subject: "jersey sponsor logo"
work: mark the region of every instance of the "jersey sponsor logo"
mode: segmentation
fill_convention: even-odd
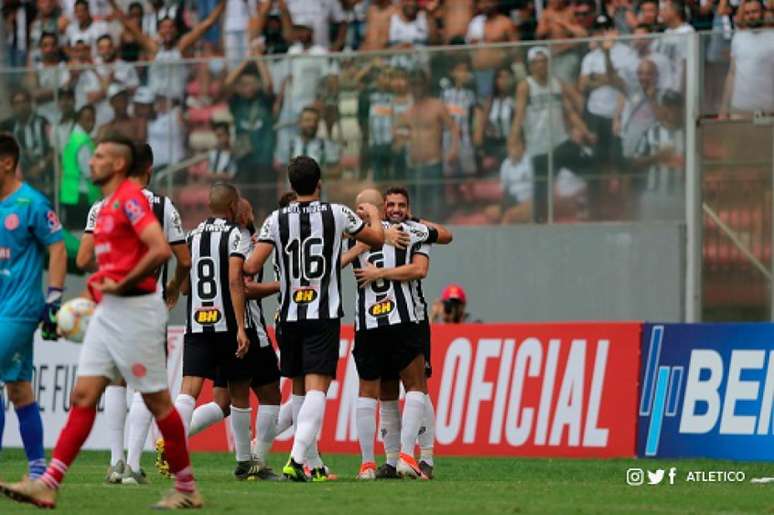
[[[136,223],[145,215],[145,211],[137,199],[130,199],[125,203],[124,210],[127,217],[132,224]]]
[[[11,249],[7,247],[0,247],[0,260],[10,260],[11,258]]]
[[[50,233],[54,233],[60,231],[62,227],[61,223],[57,215],[53,210],[49,210],[46,216],[49,229]]]
[[[15,213],[11,213],[5,217],[4,222],[4,226],[7,231],[12,231],[18,228],[20,223],[19,216]]]
[[[385,317],[389,315],[395,308],[395,302],[390,299],[385,299],[374,304],[369,307],[368,312],[371,316],[376,318]]]
[[[293,296],[293,301],[297,304],[308,304],[314,302],[318,295],[316,290],[312,288],[302,288],[294,291]]]
[[[109,253],[111,249],[110,243],[105,242],[107,243],[103,243],[95,245],[95,247],[94,251],[97,256],[107,253]]]
[[[220,310],[216,308],[199,308],[194,314],[194,320],[200,325],[208,326],[217,324],[222,318],[222,314]]]

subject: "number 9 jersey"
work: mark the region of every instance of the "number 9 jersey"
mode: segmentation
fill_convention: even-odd
[[[279,322],[340,319],[342,315],[340,265],[343,232],[355,236],[366,224],[347,206],[317,201],[300,203],[295,202],[284,208],[274,211],[265,221],[259,234],[259,242],[272,244],[275,249],[279,271],[280,291]]]

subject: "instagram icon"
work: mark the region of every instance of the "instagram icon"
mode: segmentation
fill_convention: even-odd
[[[638,468],[629,468],[626,472],[626,481],[628,485],[633,486],[641,486],[644,481],[644,473],[642,469]]]

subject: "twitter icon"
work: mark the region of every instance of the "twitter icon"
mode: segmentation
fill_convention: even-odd
[[[665,469],[658,469],[654,472],[649,471],[651,470],[647,470],[648,482],[649,485],[658,485],[663,481],[665,473]]]

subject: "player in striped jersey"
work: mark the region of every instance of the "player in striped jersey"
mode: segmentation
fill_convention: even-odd
[[[422,391],[425,395],[425,405],[424,418],[418,439],[421,454],[419,465],[420,470],[429,478],[433,478],[433,453],[435,416],[432,401],[429,395],[426,379],[432,375],[431,356],[431,339],[427,303],[423,293],[421,279],[416,279],[410,282],[410,290],[413,297],[418,326],[418,332],[425,354],[425,379],[422,384]],[[397,380],[382,381],[380,392],[380,415],[381,427],[387,459],[386,463],[377,470],[376,479],[396,478],[396,464],[400,447],[401,421],[398,407],[399,385]],[[390,224],[402,224],[412,219],[410,215],[410,198],[406,188],[396,187],[388,189],[385,193],[385,215]],[[452,233],[443,226],[414,218],[413,220],[435,228],[438,232],[437,244],[450,244],[453,238]],[[392,230],[386,232],[386,239],[398,247],[406,247],[410,242],[408,234],[400,232],[396,233]],[[424,244],[420,250],[429,257],[429,244]]]
[[[106,477],[107,483],[147,484],[145,474],[140,465],[140,460],[152,419],[152,415],[146,406],[139,392],[135,392],[127,416],[127,401],[126,382],[122,379],[105,388],[105,416],[108,421],[111,453],[110,464]],[[169,282],[168,261],[157,271],[158,289],[170,310],[175,305],[179,296],[180,285],[189,272],[191,262],[179,213],[169,197],[155,194],[147,188],[150,182],[153,163],[153,154],[150,145],[142,144],[135,147],[135,161],[130,178],[143,188],[143,192],[160,224],[176,260],[175,274]],[[93,204],[90,208],[76,259],[77,266],[82,269],[91,269],[94,263],[94,239],[93,234],[98,214],[103,204],[101,200]],[[124,434],[127,418],[129,427],[126,462],[124,458]]]
[[[281,355],[281,373],[297,382],[303,381],[305,396],[298,413],[295,436],[290,458],[282,471],[287,478],[297,481],[306,481],[302,464],[320,429],[324,413],[326,392],[336,373],[340,332],[340,319],[343,315],[340,288],[340,263],[343,232],[371,246],[381,246],[385,237],[376,206],[366,206],[371,221],[366,224],[346,206],[320,202],[321,172],[317,161],[306,156],[297,156],[288,165],[288,174],[292,188],[298,195],[297,201],[271,214],[262,226],[255,250],[245,264],[245,274],[252,275],[258,272],[272,253],[277,252],[280,276],[281,300],[276,332]],[[324,468],[319,466],[312,470],[312,480],[327,480]]]
[[[197,398],[201,392],[205,378],[213,379],[219,375],[227,382],[231,402],[230,411],[231,430],[234,436],[237,466],[235,476],[241,480],[257,475],[258,471],[250,453],[250,433],[251,411],[249,401],[250,383],[253,375],[254,355],[260,347],[260,342],[246,307],[244,282],[242,270],[247,251],[247,244],[235,222],[238,211],[239,194],[234,186],[217,182],[210,189],[209,202],[210,216],[188,235],[188,243],[192,256],[192,266],[189,278],[186,333],[184,339],[183,368],[183,383],[175,404],[188,430]]]
[[[249,355],[253,357],[251,387],[260,402],[256,418],[256,437],[252,444],[252,463],[246,463],[240,467],[235,475],[240,479],[255,478],[274,481],[277,477],[266,464],[267,454],[276,435],[281,396],[279,385],[279,375],[278,361],[267,332],[261,299],[279,291],[279,281],[263,282],[262,270],[253,278],[249,278],[245,285],[248,311],[247,330],[257,333],[258,347],[251,350]],[[193,436],[229,416],[231,403],[226,380],[221,374],[217,374],[213,382],[213,401],[196,408],[193,413],[189,430],[189,436]],[[247,256],[254,250],[255,240],[254,216],[252,206],[245,198],[240,198],[237,219],[243,240],[249,242]]]
[[[344,256],[342,267],[351,260],[359,286],[355,319],[356,333],[353,354],[360,379],[357,407],[356,425],[363,458],[358,479],[375,479],[376,470],[374,450],[376,408],[381,380],[400,377],[407,392],[401,431],[402,450],[397,467],[398,474],[427,479],[412,456],[424,411],[425,397],[421,390],[423,380],[424,360],[422,344],[418,336],[416,313],[409,281],[422,278],[427,274],[428,259],[421,249],[422,244],[436,242],[438,233],[435,229],[413,222],[405,222],[404,227],[410,239],[407,249],[385,244],[379,248],[369,248],[361,243],[350,242],[350,249]],[[386,226],[390,225],[383,220],[384,198],[378,190],[366,189],[357,196],[358,214],[366,220],[368,215],[360,207],[366,203],[377,205],[379,209],[379,219]]]

